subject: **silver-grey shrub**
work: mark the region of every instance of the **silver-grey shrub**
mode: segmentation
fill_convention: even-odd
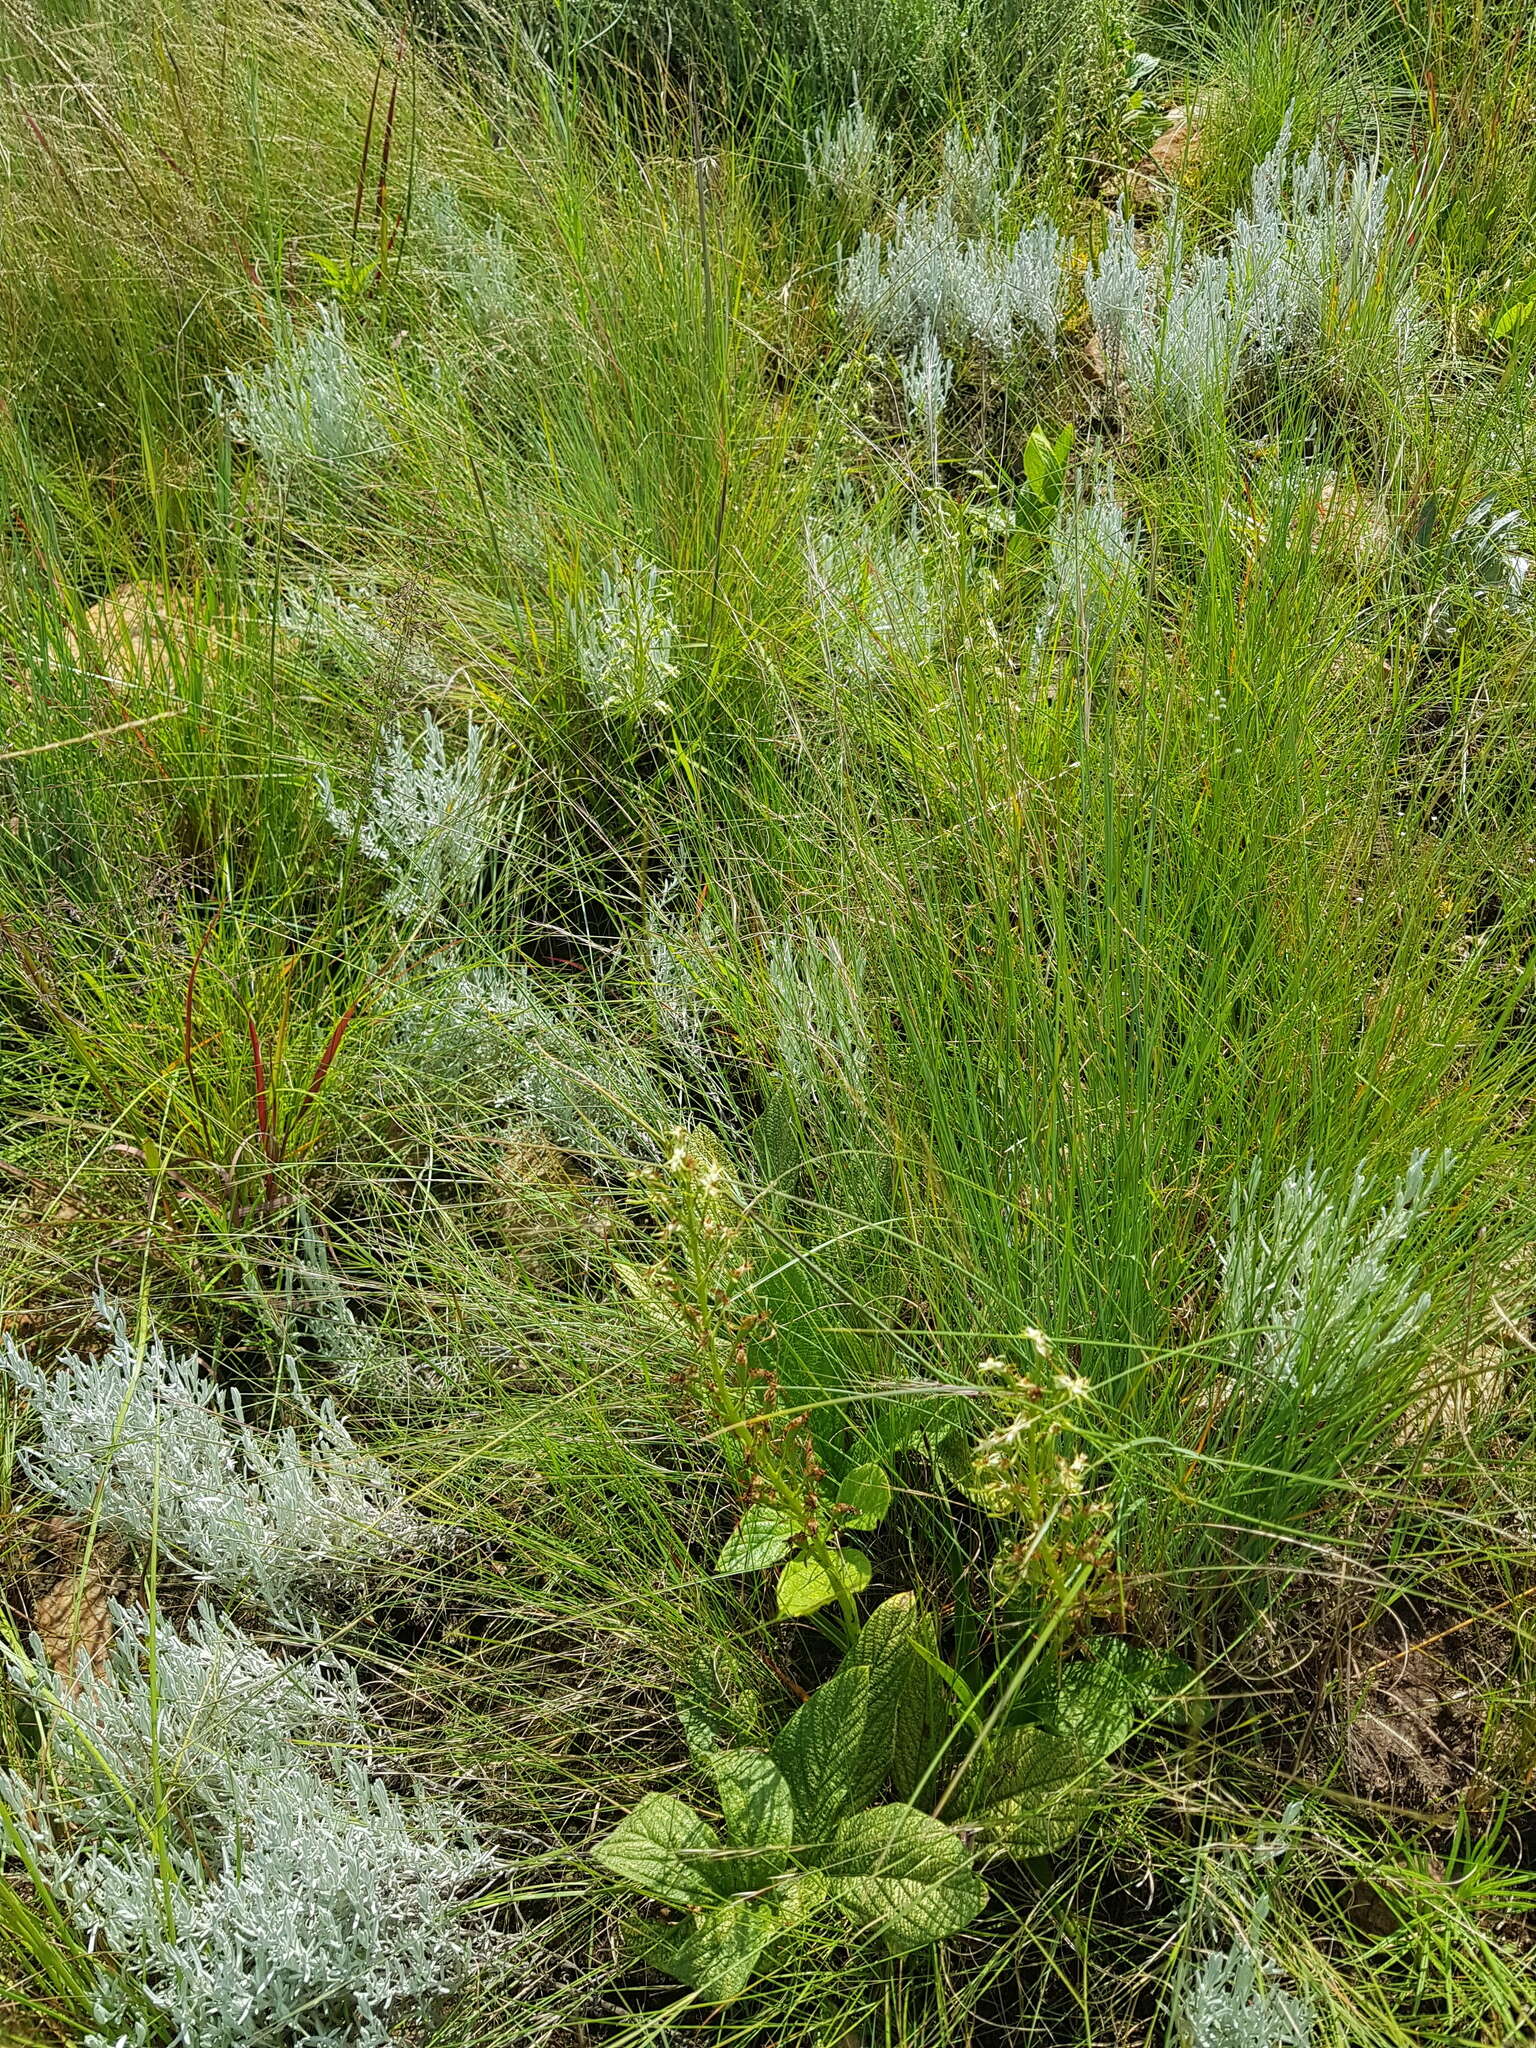
[[[1104,247],[1085,282],[1086,299],[1108,363],[1135,403],[1189,427],[1221,411],[1238,377],[1250,366],[1272,366],[1298,353],[1343,345],[1366,310],[1376,302],[1387,266],[1388,178],[1373,162],[1329,172],[1316,145],[1303,161],[1292,158],[1288,115],[1276,147],[1255,171],[1247,204],[1237,215],[1225,250],[1186,254],[1183,223],[1175,203],[1162,236],[1144,252],[1122,204],[1109,219]],[[1384,332],[1404,363],[1417,348],[1418,322],[1407,298],[1393,310]]]
[[[1186,264],[1176,213],[1164,249],[1145,258],[1138,252],[1135,226],[1121,205],[1109,219],[1104,249],[1084,283],[1087,301],[1111,371],[1117,380],[1123,380],[1133,399],[1191,424],[1222,409],[1237,373],[1244,339],[1242,308],[1234,289],[1231,265],[1220,256],[1204,252]]]
[[[569,1013],[548,1001],[526,970],[510,972],[486,965],[455,973],[427,990],[398,1023],[393,1061],[425,1096],[437,1101],[494,1112],[514,1111],[519,1124],[534,1123],[556,1146],[572,1154],[644,1161],[657,1155],[652,1131],[671,1129],[677,1112],[617,1035],[603,1043]]]
[[[1263,1381],[1310,1395],[1336,1388],[1347,1378],[1366,1384],[1393,1359],[1419,1329],[1431,1307],[1431,1293],[1419,1286],[1418,1267],[1402,1257],[1403,1242],[1425,1213],[1450,1164],[1450,1157],[1420,1150],[1387,1200],[1371,1213],[1369,1176],[1360,1167],[1342,1198],[1331,1194],[1312,1162],[1286,1176],[1269,1203],[1261,1198],[1260,1165],[1234,1187],[1228,1241],[1222,1257],[1221,1323],[1234,1367]]]
[[[642,558],[617,556],[601,571],[598,590],[570,609],[579,670],[591,702],[606,715],[633,722],[671,710],[665,692],[677,673],[672,657],[676,628],[670,592],[660,569]]]
[[[1084,658],[1124,623],[1140,589],[1140,564],[1135,541],[1115,492],[1113,469],[1107,469],[1098,477],[1092,497],[1064,501],[1050,536],[1044,600],[1037,628],[1037,640],[1044,645],[1068,637]]]
[[[869,683],[906,664],[930,660],[945,621],[947,591],[943,578],[955,564],[952,554],[929,547],[915,524],[894,531],[875,527],[851,512],[808,532],[806,544],[808,580],[829,673],[848,671]]]
[[[114,1960],[97,1978],[93,2048],[168,2038],[176,2048],[246,2048],[256,2040],[300,2048],[383,2048],[406,2009],[461,1982],[471,1954],[455,1923],[455,1902],[491,1869],[457,1810],[427,1798],[400,1799],[368,1774],[356,1756],[371,1739],[354,1673],[316,1658],[280,1659],[204,1609],[183,1632],[118,1605],[112,1612],[115,1640],[104,1672],[53,1673],[42,1659],[3,1652],[13,1688],[35,1709],[45,1734],[45,1768],[36,1780],[0,1774],[0,1822],[94,1953]]]
[[[954,365],[941,349],[932,328],[925,328],[901,369],[903,390],[909,418],[921,435],[927,454],[931,481],[936,489],[939,485],[938,426],[953,383]]]
[[[1010,243],[990,233],[966,235],[947,196],[934,205],[914,208],[902,201],[889,235],[866,232],[843,264],[838,292],[843,313],[885,347],[907,350],[929,330],[950,350],[977,344],[1002,357],[1013,353],[1028,336],[1053,348],[1065,308],[1067,243],[1053,223],[1043,215],[1025,226]]]
[[[807,182],[812,192],[830,198],[846,214],[869,216],[880,196],[887,164],[887,148],[881,129],[857,99],[837,117],[825,116],[805,145],[805,167]]]
[[[1266,1976],[1260,1955],[1244,1940],[1229,1948],[1209,1954],[1183,1993],[1177,2013],[1177,2032],[1182,2048],[1310,2048],[1312,2037],[1311,2012],[1301,2000],[1275,1983],[1272,1971]]]
[[[1384,261],[1390,177],[1373,162],[1329,172],[1318,144],[1299,162],[1291,155],[1289,113],[1275,148],[1254,173],[1248,204],[1235,217],[1229,248],[1236,297],[1243,306],[1246,336],[1258,354],[1269,361],[1296,348],[1321,346],[1328,329],[1347,323],[1375,284]]]
[[[973,135],[957,122],[945,132],[942,147],[941,196],[961,233],[977,237],[995,233],[1004,209],[1016,188],[1017,174],[1003,175],[1001,134],[994,119]]]
[[[445,733],[430,711],[425,711],[419,739],[409,742],[398,722],[383,731],[364,799],[355,806],[339,801],[328,775],[321,773],[316,784],[321,807],[337,834],[354,841],[362,855],[392,878],[386,905],[403,919],[426,917],[449,897],[474,885],[501,822],[483,731],[470,720],[462,751],[450,757]]]
[[[322,579],[285,585],[276,620],[280,630],[301,643],[307,652],[328,660],[361,679],[376,680],[382,675],[426,696],[440,697],[452,687],[453,677],[418,635],[389,619],[381,593],[365,584],[342,588]]]
[[[441,288],[462,307],[473,329],[486,341],[502,340],[528,316],[531,297],[516,254],[500,221],[481,228],[466,219],[457,191],[444,180],[429,186],[421,210],[427,245]]]
[[[245,1422],[238,1394],[211,1382],[195,1356],[177,1354],[154,1337],[142,1351],[131,1341],[121,1313],[103,1301],[100,1307],[107,1344],[93,1356],[67,1355],[51,1374],[33,1365],[9,1337],[0,1348],[0,1372],[27,1397],[35,1436],[18,1454],[27,1477],[71,1515],[159,1553],[206,1584],[290,1619],[318,1593],[332,1592],[388,1558],[419,1553],[431,1543],[432,1527],[412,1511],[386,1468],[361,1449],[329,1403],[314,1411],[312,1440],[304,1444],[290,1427],[265,1436]]]
[[[1311,2048],[1313,2017],[1310,2007],[1282,1983],[1280,1970],[1265,1950],[1265,1931],[1273,1900],[1273,1885],[1254,1896],[1236,1858],[1228,1880],[1236,1879],[1239,1900],[1247,1899],[1240,1932],[1223,1947],[1209,1951],[1196,1972],[1185,1966],[1174,2007],[1175,2036],[1182,2048]],[[1287,1855],[1304,1809],[1299,1801],[1288,1804],[1273,1835],[1251,1846],[1248,1857],[1258,1869],[1271,1869]]]
[[[285,309],[273,308],[276,348],[272,359],[258,370],[227,373],[227,409],[232,431],[255,448],[265,465],[280,478],[293,482],[307,473],[338,473],[384,451],[389,442],[374,404],[366,375],[347,338],[344,316],[335,302],[322,303],[311,326],[297,331]]]
[[[778,1068],[803,1111],[826,1096],[829,1088],[854,1102],[863,1102],[868,1090],[872,1041],[864,1006],[864,962],[845,953],[833,936],[813,929],[779,936],[769,949],[765,991]]]

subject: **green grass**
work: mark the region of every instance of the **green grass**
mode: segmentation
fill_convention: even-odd
[[[463,1989],[402,2019],[402,2038],[557,2048],[996,2048],[1173,2042],[1193,1973],[1247,1929],[1322,2043],[1480,2046],[1529,2031],[1536,1712],[1532,1593],[1536,819],[1530,594],[1494,589],[1466,547],[1466,514],[1532,506],[1532,52],[1512,5],[1072,7],[692,10],[663,49],[655,10],[434,8],[412,32],[360,6],[42,1],[5,13],[0,111],[0,1316],[37,1361],[90,1345],[98,1292],[240,1389],[248,1419],[309,1427],[294,1387],[336,1400],[443,1540],[317,1613],[324,1640],[357,1667],[379,1731],[370,1769],[454,1799],[496,1856]],[[1082,1832],[1051,1854],[992,1862],[983,1916],[939,1945],[894,1959],[817,1921],[722,2008],[647,1968],[595,1844],[648,1791],[715,1809],[677,1720],[677,1694],[765,1741],[838,1660],[853,1618],[908,1590],[932,1616],[942,1659],[1004,1714],[1115,1635],[1178,1658],[1194,1674],[1183,1724],[1147,1723],[1097,1772]],[[1389,263],[1330,343],[1184,428],[1094,378],[1080,283],[1107,201],[1174,103],[1196,109],[1183,217],[1214,248],[1283,125],[1342,165],[1379,152],[1399,207]],[[804,142],[855,82],[890,141],[876,227],[935,188],[946,123],[1000,124],[1011,223],[1049,209],[1077,252],[1060,345],[999,362],[959,352],[935,487],[905,419],[900,368],[839,309],[838,244],[856,224],[805,188]],[[1302,1375],[1265,1374],[1276,1330],[1235,1331],[1223,1263],[1236,1227],[1303,1169],[1366,1230],[1420,1151],[1449,1164],[1390,1260],[1416,1308],[1396,1332],[1329,1324]],[[476,728],[495,807],[474,876],[407,910],[357,828],[391,729],[419,739],[429,710],[455,760]],[[866,1593],[781,1621],[770,1574],[715,1571],[755,1471],[821,1499],[871,1457],[895,1482]],[[0,2035],[82,2040],[110,1950],[11,1837],[0,1893]],[[330,470],[248,444],[231,387],[330,299],[341,305],[373,450]],[[1026,451],[1071,425],[1068,495],[1113,475],[1136,547],[1135,597],[1105,634],[1049,626],[1049,527]],[[663,713],[605,713],[581,667],[602,574],[653,564],[673,627]],[[990,1517],[969,1490],[964,1448],[1025,1411],[980,1365],[1038,1358],[1081,1388],[1027,1473],[1055,1505]],[[0,1628],[20,1649],[59,1570],[21,1398],[0,1393]],[[125,1563],[119,1594],[181,1620],[199,1589],[153,1547]],[[5,1767],[30,1784],[46,1759],[20,1696],[0,1714]],[[1074,1456],[1109,1533],[1092,1553],[1054,1492]],[[1420,353],[1395,369],[1392,316],[1415,295]],[[505,997],[464,1026],[466,973]],[[690,1207],[713,1161],[724,1207]],[[1132,101],[1134,51],[1160,59]]]

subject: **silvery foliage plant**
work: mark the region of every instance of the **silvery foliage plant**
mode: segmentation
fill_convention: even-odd
[[[1221,257],[1204,252],[1186,265],[1176,208],[1164,251],[1145,260],[1138,250],[1136,228],[1122,205],[1109,218],[1104,249],[1084,283],[1087,300],[1109,368],[1117,381],[1123,381],[1133,398],[1191,422],[1222,408],[1237,374],[1243,340],[1242,312],[1233,291],[1230,265]]]
[[[1140,589],[1140,564],[1133,535],[1115,492],[1113,469],[1105,468],[1091,498],[1064,499],[1050,536],[1044,599],[1037,628],[1037,644],[1046,645],[1068,640],[1083,658],[1119,631]]]
[[[273,308],[276,348],[273,358],[259,370],[227,373],[227,399],[221,394],[233,432],[253,447],[269,470],[284,481],[346,470],[384,451],[388,442],[371,397],[365,373],[348,340],[341,308],[329,301],[321,305],[311,326],[299,332],[284,308]]]
[[[806,547],[808,578],[828,669],[833,675],[848,669],[865,681],[874,681],[905,663],[923,663],[931,657],[943,625],[944,609],[938,578],[948,564],[943,555],[936,560],[915,525],[893,532],[878,530],[852,515],[808,532]]]
[[[689,919],[677,914],[685,891],[680,875],[671,875],[648,898],[639,939],[641,979],[666,1046],[695,1081],[711,1087],[716,1084],[715,1063],[708,1033],[708,1019],[698,993],[701,975],[707,972],[717,949],[719,933],[706,914]]]
[[[452,687],[453,677],[416,637],[390,624],[378,594],[365,587],[361,592],[341,589],[321,580],[285,586],[278,613],[278,626],[312,653],[333,662],[339,669],[372,679],[384,674],[416,691],[439,696]]]
[[[1390,176],[1372,162],[1329,173],[1318,144],[1299,163],[1290,152],[1291,117],[1288,112],[1275,148],[1254,173],[1249,202],[1234,220],[1229,252],[1235,295],[1243,309],[1246,340],[1266,361],[1322,342],[1328,320],[1346,322],[1376,281],[1384,253]]]
[[[453,186],[439,180],[428,189],[422,208],[426,245],[442,288],[461,306],[474,330],[487,342],[504,338],[528,312],[529,296],[515,253],[500,222],[481,228],[467,220]]]
[[[1234,1365],[1264,1382],[1311,1396],[1338,1385],[1345,1375],[1365,1381],[1387,1366],[1424,1323],[1432,1295],[1419,1287],[1418,1267],[1402,1258],[1403,1243],[1426,1212],[1451,1163],[1450,1155],[1416,1151],[1391,1197],[1370,1213],[1370,1181],[1361,1166],[1342,1199],[1331,1194],[1312,1162],[1288,1175],[1267,1205],[1261,1198],[1260,1165],[1234,1187],[1228,1241],[1222,1256],[1221,1324]]]
[[[1281,1973],[1263,1951],[1264,1925],[1270,1911],[1271,1895],[1265,1890],[1252,1903],[1239,1936],[1224,1947],[1207,1954],[1198,1971],[1185,1977],[1175,2007],[1175,2032],[1181,2048],[1311,2048],[1313,2016],[1307,2004],[1277,1981]],[[1289,1803],[1273,1836],[1250,1851],[1254,1864],[1274,1866],[1286,1853],[1302,1814],[1301,1802]]]
[[[670,593],[658,567],[640,557],[617,556],[601,571],[598,591],[570,609],[579,671],[591,703],[607,716],[631,722],[670,712],[665,690],[678,673],[672,659],[676,628]]]
[[[395,1398],[406,1392],[440,1393],[463,1379],[463,1361],[440,1348],[428,1353],[390,1340],[377,1325],[354,1314],[345,1285],[332,1266],[324,1240],[301,1205],[298,1215],[291,1279],[293,1296],[311,1345],[340,1383],[371,1395]]]
[[[1453,640],[1457,623],[1473,605],[1492,605],[1513,616],[1528,612],[1536,583],[1533,579],[1533,555],[1527,551],[1527,519],[1518,508],[1499,511],[1494,497],[1486,495],[1474,505],[1443,540],[1438,567],[1444,580],[1430,601],[1423,634],[1427,643]]]
[[[927,453],[931,481],[936,489],[939,485],[938,426],[953,383],[954,365],[942,351],[932,328],[925,328],[901,369],[902,382],[909,418],[921,436]]]
[[[878,201],[886,170],[887,150],[883,132],[858,100],[835,118],[825,116],[805,145],[805,174],[811,192],[827,197],[845,212],[867,215]]]
[[[238,1394],[214,1384],[194,1356],[178,1354],[154,1337],[141,1352],[131,1339],[121,1311],[102,1300],[98,1307],[107,1344],[93,1356],[66,1354],[58,1370],[44,1374],[7,1337],[0,1351],[0,1373],[28,1398],[35,1439],[17,1454],[28,1479],[72,1516],[162,1555],[206,1584],[286,1619],[301,1611],[315,1594],[350,1584],[373,1564],[425,1550],[432,1528],[412,1511],[386,1468],[361,1450],[329,1403],[313,1411],[313,1440],[303,1444],[291,1428],[264,1436],[245,1422]]]
[[[30,1703],[46,1736],[47,1774],[35,1785],[0,1773],[0,1824],[97,1955],[110,1954],[116,1967],[99,1971],[91,2048],[168,2039],[178,2048],[244,2048],[258,2040],[294,2048],[384,2048],[406,2008],[462,1982],[472,1958],[454,1916],[455,1903],[492,1869],[457,1810],[424,1796],[397,1798],[356,1760],[371,1736],[354,1672],[318,1657],[278,1658],[205,1608],[180,1633],[163,1619],[114,1605],[112,1650],[100,1674],[83,1655],[74,1673],[50,1671],[35,1640],[32,1656],[1,1650],[15,1694]]]
[[[327,774],[317,777],[317,792],[323,811],[338,834],[355,843],[362,855],[392,878],[385,904],[400,917],[412,920],[428,915],[451,896],[474,885],[501,821],[482,729],[469,722],[462,750],[450,756],[444,731],[428,710],[418,739],[408,741],[398,721],[384,730],[373,762],[366,798],[354,807],[339,801]]]
[[[908,348],[928,329],[948,347],[959,348],[975,343],[1004,358],[1015,352],[1027,336],[1054,347],[1064,307],[1067,245],[1054,224],[1043,216],[1023,228],[1011,245],[990,235],[970,240],[963,235],[946,199],[933,206],[913,208],[901,201],[889,236],[866,232],[842,267],[839,298],[845,316],[866,328],[876,341],[893,349]]]
[[[1123,202],[1109,219],[1103,250],[1085,280],[1086,297],[1109,367],[1133,400],[1189,425],[1220,410],[1239,376],[1250,365],[1271,365],[1302,350],[1315,351],[1349,326],[1377,283],[1385,256],[1389,178],[1373,163],[1329,173],[1317,145],[1302,162],[1291,157],[1289,115],[1277,145],[1254,173],[1248,204],[1237,214],[1226,250],[1187,253],[1178,204],[1172,206],[1162,241],[1143,252]],[[1403,350],[1410,347],[1413,322],[1398,319],[1392,329]]]
[[[1184,2048],[1310,2048],[1312,2037],[1311,2011],[1301,2000],[1275,1984],[1253,1947],[1245,1941],[1207,1956],[1184,1995],[1179,2015],[1179,2037]]]
[[[956,128],[945,137],[943,179],[933,202],[915,207],[901,201],[889,235],[866,232],[842,265],[839,298],[845,316],[891,350],[908,350],[930,332],[951,351],[975,344],[1006,358],[1030,338],[1053,349],[1065,307],[1068,243],[1049,219],[1040,215],[1008,242],[1000,225],[1013,182],[1003,182],[999,139],[994,127],[971,140]]]
[[[1004,210],[1017,185],[1017,172],[1005,173],[1002,158],[1002,141],[994,121],[976,135],[969,135],[959,122],[945,132],[942,147],[941,195],[960,232],[974,237],[996,232]]]
[[[677,1118],[620,1040],[600,1046],[570,1019],[569,1006],[549,1003],[528,972],[480,966],[447,977],[400,1019],[394,1051],[396,1061],[425,1092],[460,1103],[477,1102],[490,1112],[516,1111],[519,1122],[533,1122],[558,1148],[577,1155],[649,1160],[657,1154],[651,1128],[668,1128]]]
[[[845,954],[833,937],[813,929],[797,935],[782,934],[769,951],[766,987],[778,1068],[803,1108],[825,1098],[829,1088],[859,1103],[866,1098],[872,1043],[863,1003],[863,962]]]

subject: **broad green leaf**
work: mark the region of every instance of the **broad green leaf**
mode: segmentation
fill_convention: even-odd
[[[986,1904],[987,1890],[971,1869],[968,1851],[957,1835],[939,1821],[911,1807],[892,1804],[849,1815],[838,1830],[832,1864],[834,1897],[861,1931],[875,1931],[893,1953],[928,1946],[968,1925]]]
[[[830,1890],[829,1880],[819,1870],[803,1870],[795,1873],[775,1889],[774,1899],[781,1923],[786,1930],[802,1924],[827,1901]]]
[[[777,1583],[777,1609],[779,1617],[786,1619],[807,1616],[839,1598],[839,1593],[824,1569],[814,1558],[802,1555],[785,1566]],[[844,1591],[855,1594],[865,1589],[873,1576],[869,1558],[855,1549],[843,1548],[834,1553]]]
[[[971,1481],[974,1469],[971,1439],[968,1433],[958,1428],[951,1428],[934,1445],[934,1461],[942,1474],[954,1484],[963,1488]]]
[[[879,1462],[870,1461],[855,1468],[846,1475],[839,1487],[836,1499],[837,1509],[849,1511],[838,1515],[838,1527],[862,1532],[871,1531],[878,1527],[891,1506],[892,1490],[889,1478]]]
[[[1040,503],[1046,502],[1050,482],[1056,469],[1055,452],[1050,439],[1038,425],[1033,429],[1024,446],[1022,461],[1026,480],[1032,493]]]
[[[909,1799],[922,1781],[932,1758],[940,1716],[940,1684],[935,1667],[937,1636],[932,1617],[919,1608],[915,1595],[907,1591],[879,1604],[866,1619],[850,1661],[870,1666],[878,1696],[888,1692],[891,1727],[891,1775],[899,1791]]]
[[[840,1513],[837,1525],[848,1530],[877,1530],[891,1509],[891,1483],[885,1474],[885,1466],[871,1460],[866,1464],[857,1464],[838,1489],[838,1507],[846,1507],[849,1513]]]
[[[735,1901],[700,1915],[686,1934],[661,1939],[650,1946],[647,1959],[715,2004],[728,2002],[743,1993],[766,1947],[782,1929],[784,1922],[771,1904],[751,1901]]]
[[[758,1675],[747,1658],[727,1641],[698,1645],[686,1660],[680,1675],[674,1704],[691,1754],[697,1763],[706,1763],[710,1755],[721,1749],[762,1746],[765,1734],[760,1703],[755,1690]]]
[[[793,1538],[798,1532],[796,1525],[783,1510],[769,1503],[756,1503],[746,1509],[739,1524],[722,1548],[715,1566],[716,1573],[729,1575],[757,1571],[774,1565],[787,1554]]]
[[[995,1733],[961,1779],[951,1811],[970,1829],[976,1830],[982,1847],[992,1853],[1021,1857],[1046,1853],[1071,1839],[1085,1822],[1092,1805],[1086,1782],[1091,1770],[1090,1759],[1069,1739],[1041,1727],[1018,1726]]]
[[[857,1643],[846,1662],[867,1666],[876,1670],[888,1663],[903,1663],[914,1639],[922,1630],[925,1619],[914,1594],[909,1591],[891,1596],[873,1609],[862,1625]]]
[[[816,1689],[784,1726],[773,1746],[773,1759],[790,1785],[797,1821],[797,1850],[809,1861],[827,1850],[839,1821],[851,1810],[869,1803],[889,1770],[889,1718],[879,1705],[872,1709],[871,1673],[868,1668],[847,1663],[835,1676]]]
[[[1104,1638],[1090,1657],[1067,1666],[1061,1674],[1052,1716],[1057,1730],[1092,1760],[1104,1761],[1125,1743],[1145,1722],[1158,1716],[1171,1699],[1194,1684],[1191,1668],[1175,1657],[1116,1638]]]
[[[732,1842],[742,1847],[788,1850],[794,1845],[796,1830],[795,1808],[789,1784],[771,1757],[760,1750],[740,1749],[717,1752],[708,1760],[719,1792],[727,1833]]]
[[[1493,324],[1491,337],[1501,339],[1528,323],[1536,313],[1536,301],[1517,301],[1506,306]]]
[[[625,1288],[653,1322],[673,1335],[694,1339],[694,1329],[672,1295],[659,1279],[655,1269],[646,1269],[616,1257],[612,1262],[614,1269]]]
[[[596,1863],[658,1901],[684,1908],[720,1903],[722,1882],[730,1890],[729,1863],[722,1863],[723,1847],[715,1831],[690,1807],[668,1794],[647,1794],[593,1852]]]

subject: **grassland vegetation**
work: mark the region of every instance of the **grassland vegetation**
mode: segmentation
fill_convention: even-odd
[[[1513,3],[1217,0],[770,0],[763,7],[432,0],[402,18],[351,0],[6,0],[0,47],[0,2035],[99,2048],[325,2048],[427,2040],[476,2048],[1488,2048],[1536,2029],[1536,1174],[1536,787],[1534,53]]]

